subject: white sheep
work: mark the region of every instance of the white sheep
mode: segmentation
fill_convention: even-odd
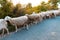
[[[10,22],[14,27],[15,25],[16,31],[17,33],[17,26],[20,26],[21,28],[21,25],[26,25],[26,26],[28,30],[27,20],[28,22],[28,17],[27,16],[23,16],[14,18],[12,18],[8,16],[6,16],[5,19],[6,20]]]
[[[46,15],[50,18],[55,15],[50,11],[46,11]]]
[[[6,20],[2,19],[0,19],[0,30],[2,30],[3,28],[2,36],[4,33],[4,28],[7,32],[8,35],[9,33],[7,26],[8,26]]]
[[[34,11],[31,15],[28,15],[28,19],[29,18],[31,22],[37,24],[40,20],[41,22],[41,16],[40,15],[35,13]]]
[[[53,14],[54,12],[55,17],[59,15],[60,15],[60,11],[58,10],[52,10]]]
[[[50,17],[55,17],[59,15],[60,15],[60,11],[58,10],[48,10],[50,11],[46,11],[52,16]]]
[[[44,20],[45,18],[46,20],[46,12],[41,12],[40,14]]]

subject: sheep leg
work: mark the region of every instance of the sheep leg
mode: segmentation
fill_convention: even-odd
[[[42,22],[43,18],[43,17],[41,16],[40,18]]]
[[[6,29],[8,35],[9,33],[9,32],[7,28]]]
[[[30,25],[34,24],[33,23],[33,21],[31,21]]]
[[[39,22],[35,21],[34,20],[34,24],[37,24]]]
[[[54,16],[56,17],[56,13]]]
[[[50,20],[50,15],[48,17]]]
[[[27,31],[29,28],[27,24],[26,27]]]
[[[41,21],[43,21],[43,17],[41,17]]]
[[[2,36],[4,35],[4,29],[3,27]]]
[[[17,31],[17,25],[15,25],[16,33]]]

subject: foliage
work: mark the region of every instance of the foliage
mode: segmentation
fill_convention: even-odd
[[[32,11],[32,7],[31,3],[28,3],[25,8],[25,9],[24,13],[26,14],[30,14],[34,11]]]
[[[58,0],[49,0],[48,3],[43,2],[45,1],[41,2],[41,4],[34,7],[33,8],[31,3],[28,3],[25,8],[24,6],[23,8],[22,4],[18,3],[18,5],[17,3],[15,7],[11,1],[9,2],[6,0],[0,0],[0,3],[2,7],[0,7],[0,18],[3,18],[8,15],[9,16],[13,17],[22,16],[26,14],[32,14],[32,12],[34,12],[38,13],[42,11],[53,10],[54,8],[54,10],[59,8],[57,6]]]

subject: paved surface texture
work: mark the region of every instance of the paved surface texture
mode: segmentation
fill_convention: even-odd
[[[11,34],[6,36],[7,37],[0,38],[0,40],[60,40],[60,17],[55,17],[57,18],[47,19],[45,20],[40,23],[35,25],[35,24],[28,27],[30,27],[28,31],[24,29],[24,30],[19,31],[16,33]]]

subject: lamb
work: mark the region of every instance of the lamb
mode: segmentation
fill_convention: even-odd
[[[2,36],[4,33],[4,28],[7,32],[8,35],[9,33],[7,26],[8,26],[6,20],[2,19],[0,19],[0,30],[2,30],[3,28]]]
[[[53,10],[52,12],[54,13],[55,17],[59,15],[60,15],[60,11],[58,10]]]
[[[31,15],[27,15],[30,21],[30,23],[34,23],[37,24],[41,19],[40,15],[35,13],[34,11]]]
[[[22,25],[26,25],[26,26],[28,30],[28,24],[27,26],[28,18],[27,16],[23,16],[14,18],[12,18],[8,16],[7,17],[6,15],[5,20],[10,22],[14,27],[15,25],[16,33],[17,31],[17,27],[20,26],[21,28]]]
[[[52,17],[55,15],[50,11],[46,11],[46,13],[50,19]]]
[[[59,15],[60,15],[60,11],[58,10],[49,10],[51,11],[47,11],[50,15],[51,17],[55,17]]]
[[[45,18],[46,20],[46,12],[41,12],[40,14],[44,20]]]

